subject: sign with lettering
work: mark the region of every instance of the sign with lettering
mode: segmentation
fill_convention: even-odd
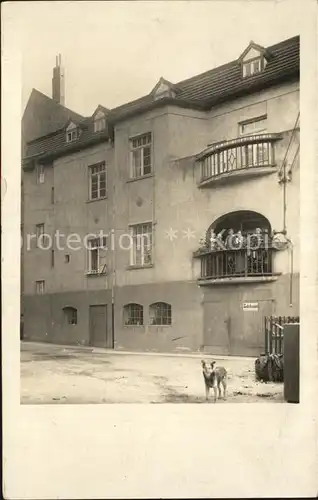
[[[259,303],[257,302],[244,302],[243,305],[243,311],[258,311],[259,309]]]

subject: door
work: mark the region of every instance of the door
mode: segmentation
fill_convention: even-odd
[[[204,312],[204,330],[203,341],[205,350],[206,350],[216,355],[225,355],[229,354],[230,346],[230,318],[226,302],[206,302],[203,304]]]
[[[107,312],[107,305],[95,305],[90,307],[89,311],[90,325],[90,345],[98,347],[113,348],[111,336],[108,331]]]
[[[231,323],[232,327],[231,332],[230,355],[234,355],[259,356],[264,350],[265,341],[264,322],[264,317],[272,314],[273,306],[273,299],[260,299],[254,296],[248,297],[244,294],[238,301],[233,301],[231,305]]]

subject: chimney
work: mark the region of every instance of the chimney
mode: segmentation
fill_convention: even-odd
[[[53,67],[52,90],[52,97],[55,101],[64,106],[65,104],[65,89],[64,74],[64,70],[62,66],[61,65],[61,54],[59,54],[56,58],[56,65],[54,69]]]

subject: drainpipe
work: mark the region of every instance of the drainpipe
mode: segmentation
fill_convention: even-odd
[[[289,239],[287,239],[290,245],[290,280],[289,299],[290,302],[289,305],[291,308],[293,305],[293,275],[294,271],[293,245],[292,241]]]

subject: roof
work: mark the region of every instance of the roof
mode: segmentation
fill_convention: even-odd
[[[265,69],[260,73],[243,78],[240,64],[241,56],[236,60],[175,84],[161,78],[154,89],[147,95],[111,110],[99,105],[91,118],[85,118],[63,106],[33,88],[33,90],[23,117],[23,128],[28,130],[28,144],[23,153],[24,158],[35,156],[43,158],[52,158],[83,148],[100,141],[109,139],[112,123],[143,112],[153,108],[168,104],[200,110],[208,110],[213,106],[230,99],[236,98],[248,93],[255,92],[286,80],[299,78],[299,35],[266,48],[266,53],[270,55]],[[78,124],[82,131],[80,138],[76,141],[68,144],[65,140],[65,126],[71,120]],[[98,109],[103,110],[107,117],[107,123],[106,130],[94,133],[93,124],[94,115]],[[156,100],[155,90],[162,81],[173,88],[173,94]]]
[[[22,125],[24,140],[28,142],[36,138],[44,136],[62,128],[68,119],[73,119],[76,121],[82,120],[83,116],[69,109],[37,90],[33,89],[24,112],[22,120]]]
[[[241,67],[238,59],[188,79],[182,81],[174,85],[176,95],[174,99],[160,100],[160,104],[171,102],[176,105],[192,107],[196,109],[209,109],[214,105],[228,99],[265,88],[278,82],[291,77],[299,77],[299,36],[295,36],[265,49],[271,56],[266,68],[262,72],[246,78],[242,78]],[[154,102],[153,95],[149,94],[136,100],[113,109],[110,115],[114,122],[158,105],[158,101]]]
[[[52,133],[29,142],[27,145],[24,160],[24,164],[32,157],[36,157],[45,160],[50,160],[66,154],[71,153],[97,143],[109,139],[109,130],[107,126],[105,130],[98,132],[94,132],[94,123],[93,118],[86,118],[79,121],[80,120],[72,120],[77,124],[81,131],[80,137],[76,140],[69,143],[66,142],[66,127],[70,120],[63,124],[63,128]]]

